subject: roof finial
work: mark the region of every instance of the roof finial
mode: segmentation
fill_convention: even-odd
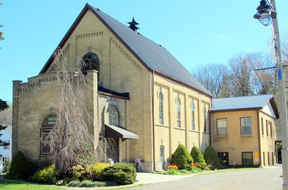
[[[127,23],[131,25],[129,26],[133,31],[137,32],[137,29],[140,29],[135,25],[139,25],[139,23],[137,23],[134,19],[134,18],[133,16],[132,22],[129,22]]]

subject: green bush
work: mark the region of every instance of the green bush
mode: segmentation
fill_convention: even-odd
[[[79,186],[81,182],[79,181],[70,181],[68,185],[68,187],[78,187]]]
[[[56,165],[50,165],[52,166],[43,169],[35,173],[33,177],[33,181],[37,182],[38,183],[43,183],[56,184],[57,180],[57,176],[58,176],[55,166]]]
[[[7,175],[5,175],[5,178],[10,179],[28,179],[30,176],[32,172],[32,171],[31,167],[24,154],[20,151],[18,151],[14,156],[11,163],[11,166]]]
[[[218,155],[214,148],[212,146],[208,145],[205,150],[204,154],[204,158],[206,162],[210,168],[210,169],[214,169],[214,167],[220,169],[222,168],[222,164],[220,162],[220,158],[219,160]],[[209,166],[210,165],[212,166]]]
[[[175,165],[179,166],[179,170],[184,169],[188,170],[189,172],[192,168],[193,164],[193,159],[187,150],[184,145],[180,144],[179,144],[174,154],[174,156],[172,160],[172,164],[177,164]]]
[[[128,184],[133,184],[136,180],[136,170],[133,166],[133,164],[119,163],[117,163],[112,166],[111,166],[104,168],[102,175],[104,180],[107,181],[113,181],[117,182],[117,184],[125,185]]]
[[[199,149],[195,146],[194,146],[191,151],[190,154],[192,157],[194,161],[194,163],[195,163],[204,167],[208,166],[207,165],[203,156]]]

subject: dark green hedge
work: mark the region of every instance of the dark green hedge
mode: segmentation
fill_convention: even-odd
[[[4,178],[11,179],[28,179],[32,173],[32,169],[24,154],[20,151],[18,151],[14,156],[12,160],[10,169],[8,174],[4,176],[6,177]]]
[[[136,170],[133,166],[133,164],[119,163],[117,163],[112,166],[110,166],[104,169],[102,174],[103,180],[108,181],[114,181],[121,185],[132,184],[136,181]]]
[[[204,157],[204,158],[207,164],[209,165],[209,164],[214,166],[214,167],[219,169],[223,168],[222,164],[221,163],[219,157],[218,159],[218,155],[215,149],[210,145],[209,145],[205,148]]]
[[[207,165],[203,156],[199,149],[195,146],[194,146],[191,151],[190,154],[192,157],[195,163],[200,164],[202,166],[206,167]]]
[[[177,169],[181,170],[182,169],[191,170],[193,165],[193,159],[187,150],[184,145],[180,144],[179,144],[174,154],[174,156],[172,160],[172,164],[175,164],[180,167]]]

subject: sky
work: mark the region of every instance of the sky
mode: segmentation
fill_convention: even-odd
[[[260,0],[201,0],[147,0],[143,1],[131,0],[79,0],[75,1],[67,0],[30,0],[26,1],[20,0],[0,0],[3,4],[0,8],[0,23],[4,26],[0,29],[4,34],[5,40],[0,40],[0,66],[0,98],[11,103],[13,98],[12,80],[27,82],[27,78],[38,75],[41,70],[60,42],[81,11],[87,3],[99,9],[125,25],[134,18],[139,24],[139,32],[144,36],[166,48],[188,71],[192,72],[200,66],[211,63],[226,64],[230,58],[241,53],[268,52],[268,40],[272,38],[272,25],[265,27],[252,17],[260,4]],[[276,0],[280,32],[287,32],[288,28],[288,0]]]

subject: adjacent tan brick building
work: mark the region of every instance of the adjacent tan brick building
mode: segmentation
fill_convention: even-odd
[[[213,106],[211,111],[211,115],[213,124],[213,145],[218,154],[220,160],[228,165],[261,166],[274,165],[276,162],[276,149],[275,145],[276,135],[276,126],[275,119],[279,118],[277,109],[273,95],[261,95],[259,96],[252,96],[217,99],[213,99]]]
[[[58,46],[62,49],[63,54],[67,59],[67,68],[72,74],[75,69],[77,56],[82,57],[86,64],[87,68],[82,68],[87,86],[83,87],[87,109],[94,120],[89,129],[94,135],[95,147],[99,143],[98,139],[112,137],[107,131],[111,131],[123,137],[117,138],[114,145],[116,150],[112,155],[108,153],[102,157],[106,161],[109,156],[116,161],[125,162],[134,162],[135,158],[140,158],[143,162],[145,171],[161,170],[169,163],[178,144],[184,144],[189,151],[195,146],[199,147],[203,154],[206,146],[210,144],[210,124],[209,111],[211,107],[212,95],[163,47],[155,43],[126,26],[97,9],[87,4],[84,8]],[[37,161],[45,160],[47,155],[40,142],[40,137],[46,133],[52,128],[57,114],[61,85],[56,78],[56,73],[60,71],[61,66],[57,65],[53,54],[38,75],[30,78],[26,83],[17,80],[13,82],[13,155],[20,149],[30,160]],[[123,128],[129,131],[121,132]]]

